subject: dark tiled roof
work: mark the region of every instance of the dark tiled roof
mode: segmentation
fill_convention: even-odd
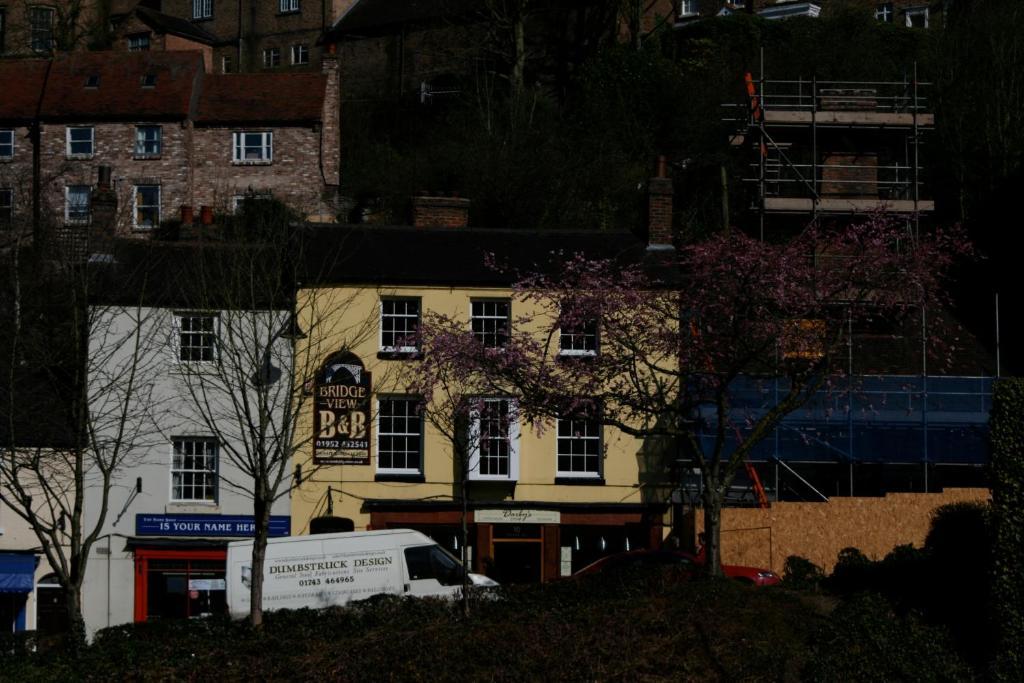
[[[398,24],[425,23],[441,19],[453,20],[459,18],[471,17],[481,10],[482,3],[477,0],[358,0],[348,11],[339,18],[327,33],[327,40],[338,40],[346,37],[372,35],[386,32]]]
[[[304,264],[303,283],[307,285],[360,283],[400,285],[509,286],[516,277],[513,273],[499,271],[487,265],[486,256],[493,253],[495,263],[510,271],[529,272],[558,272],[561,261],[577,252],[583,252],[590,258],[607,258],[629,263],[638,263],[643,260],[646,244],[630,232],[588,232],[476,229],[418,229],[409,227],[349,226],[314,227],[305,237],[306,252],[301,259]]]
[[[32,59],[22,60],[0,60],[0,120],[19,120],[30,119],[36,116],[42,94],[49,62],[45,60]]]
[[[217,36],[189,21],[178,17],[171,16],[143,6],[135,8],[135,15],[144,23],[158,33],[175,35],[204,44],[211,45],[219,41]]]
[[[95,278],[94,303],[108,305],[140,305],[170,308],[229,308],[241,310],[262,310],[273,307],[291,308],[290,273],[284,272],[278,259],[279,250],[264,246],[244,245],[213,242],[165,242],[118,239],[96,247],[96,253],[90,257]],[[261,284],[262,275],[269,278]]]
[[[45,119],[109,119],[142,117],[154,119],[183,119],[188,117],[195,80],[203,73],[203,59],[199,52],[146,52],[133,53],[77,52],[53,61],[40,116]],[[155,87],[142,88],[143,75],[156,74]],[[85,87],[90,76],[99,76],[97,87]]]
[[[200,123],[244,122],[315,122],[321,119],[326,83],[326,75],[313,73],[282,73],[278,74],[235,74],[207,76],[204,80],[196,121]]]

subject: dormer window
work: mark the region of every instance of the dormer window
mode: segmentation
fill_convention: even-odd
[[[141,86],[144,88],[155,88],[157,78],[156,74],[148,73],[143,75],[141,81]]]
[[[127,37],[128,51],[148,51],[150,48],[150,33],[140,33],[128,36]]]
[[[212,19],[213,15],[213,0],[193,0],[192,5],[192,20]]]
[[[100,76],[97,74],[92,74],[87,77],[85,85],[86,88],[98,88],[100,83]]]

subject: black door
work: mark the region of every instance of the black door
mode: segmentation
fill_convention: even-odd
[[[495,580],[502,584],[539,583],[542,579],[542,543],[538,541],[495,541],[493,563],[490,574]]]

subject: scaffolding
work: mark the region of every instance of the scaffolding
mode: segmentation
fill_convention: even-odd
[[[934,211],[934,201],[922,195],[924,179],[920,162],[922,139],[935,125],[928,98],[932,84],[918,82],[916,64],[901,81],[826,81],[817,79],[775,80],[766,78],[762,55],[760,76],[746,75],[746,101],[724,105],[724,119],[733,130],[731,144],[746,151],[751,159],[741,180],[755,189],[750,208],[758,214],[761,239],[765,237],[765,216],[792,215],[813,219],[821,215],[844,216],[882,211],[905,216],[917,233],[920,215]]]

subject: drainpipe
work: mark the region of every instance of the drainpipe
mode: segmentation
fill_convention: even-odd
[[[52,56],[47,62],[43,83],[36,106],[34,119],[30,125],[30,137],[32,148],[32,228],[34,238],[38,239],[41,228],[41,130],[42,102],[47,89],[49,76],[53,65]]]
[[[238,72],[243,72],[243,32],[242,28],[243,16],[243,0],[238,0],[237,5],[237,67]]]

